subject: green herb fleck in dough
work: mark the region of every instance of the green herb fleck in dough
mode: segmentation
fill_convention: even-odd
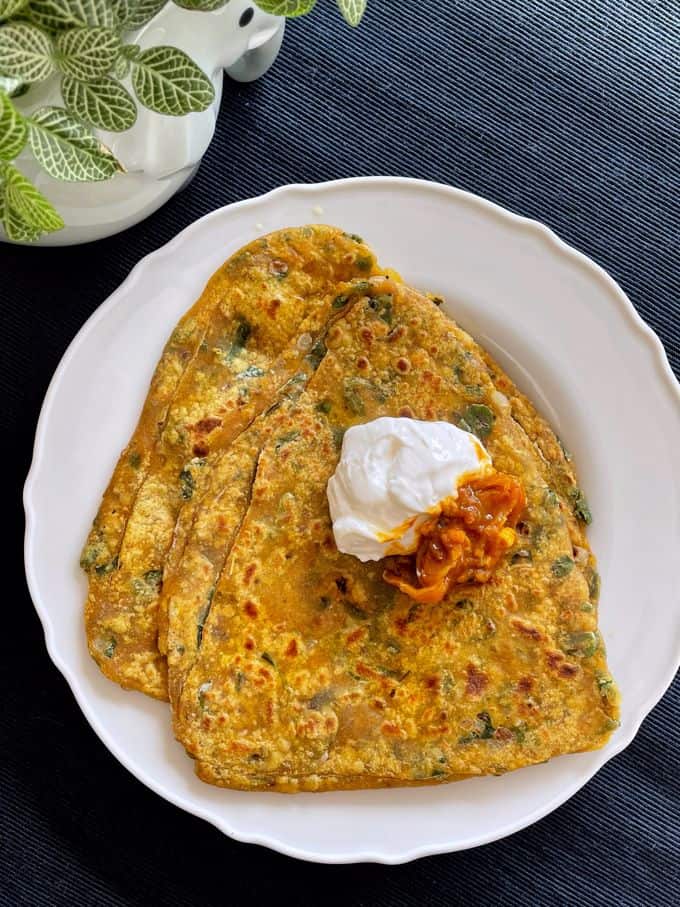
[[[363,238],[359,235],[355,233],[344,233],[345,236],[359,244],[363,244],[364,242]]]
[[[434,768],[431,773],[431,777],[435,777],[444,776],[447,774],[444,770],[438,768]]]
[[[128,461],[129,465],[134,469],[138,469],[141,463],[141,455],[136,451],[129,454]]]
[[[565,458],[566,462],[571,462],[572,458],[572,454],[571,453],[564,444],[561,439],[557,438],[558,442]]]
[[[279,437],[276,442],[275,449],[278,452],[282,447],[296,439],[300,434],[299,430],[293,430]]]
[[[477,714],[477,721],[481,724],[481,728],[473,730],[471,733],[463,737],[459,738],[459,743],[467,743],[482,739],[489,739],[493,737],[495,730],[494,726],[488,712],[484,711]]]
[[[341,427],[335,427],[332,431],[334,445],[337,451],[341,451],[344,436],[345,432],[345,429]]]
[[[603,724],[603,728],[602,733],[607,733],[620,727],[620,721],[609,717],[607,717]]]
[[[117,644],[117,640],[112,637],[106,646],[103,650],[103,655],[107,658],[112,658],[116,648]]]
[[[308,708],[314,710],[319,710],[333,701],[334,697],[333,692],[329,687],[314,694],[308,701]]]
[[[361,620],[366,620],[368,616],[366,612],[352,601],[348,600],[343,600],[342,602],[343,606],[347,612],[349,614],[356,619]]]
[[[272,666],[276,668],[276,663],[272,656],[268,652],[264,651],[266,652],[261,653],[261,658]]]
[[[360,280],[352,285],[351,290],[351,295],[366,294],[370,289],[371,285],[368,280]]]
[[[237,378],[247,378],[260,377],[264,375],[265,371],[259,367],[252,365],[236,375]]]
[[[488,437],[492,430],[495,420],[495,415],[489,407],[483,404],[471,404],[465,410],[459,422],[459,427],[474,434],[482,441]]]
[[[467,598],[463,598],[455,602],[455,608],[459,610],[474,610],[474,603],[471,599]]]
[[[305,358],[314,370],[318,369],[321,362],[326,354],[326,346],[322,339],[318,339],[314,344]]]
[[[320,402],[316,405],[316,410],[325,414],[329,413],[331,409],[331,402],[327,399]]]
[[[241,671],[237,671],[235,675],[234,683],[237,692],[240,692],[244,684],[245,680],[245,676]]]
[[[564,650],[567,654],[588,658],[595,654],[599,647],[600,638],[597,633],[590,631],[578,631],[567,634],[564,638],[562,646]]]
[[[343,393],[346,407],[353,413],[357,415],[361,415],[365,414],[365,405],[358,391],[356,384],[349,378],[345,378],[343,384]]]
[[[215,587],[214,586],[209,590],[206,602],[200,612],[197,621],[197,647],[201,646],[205,622],[206,622],[214,595],[215,591]]]
[[[580,611],[586,613],[592,613],[594,610],[594,605],[589,602],[583,602],[580,607]]]
[[[409,607],[406,619],[407,624],[414,622],[419,616],[423,609],[422,604],[415,602]]]
[[[604,698],[608,698],[615,688],[613,679],[609,676],[601,675],[597,677],[596,681],[600,695]]]
[[[381,294],[372,298],[369,303],[370,308],[375,311],[382,320],[391,327],[393,323],[393,298],[392,294]]]
[[[592,515],[586,497],[580,488],[574,487],[569,493],[572,503],[573,510],[576,517],[580,519],[588,525],[592,523]]]
[[[144,580],[148,586],[150,586],[159,592],[162,585],[163,570],[159,569],[153,569],[146,572],[143,576]]]
[[[435,296],[431,297],[431,302],[438,307],[444,304],[444,300],[442,297],[438,296]]]
[[[376,670],[383,675],[401,682],[410,674],[410,671],[405,671],[402,669],[396,669],[386,666],[376,665]]]
[[[601,579],[598,572],[594,571],[589,582],[589,594],[592,600],[596,602],[599,600],[601,584]]]
[[[246,319],[242,318],[238,322],[230,348],[226,358],[230,361],[240,354],[244,348],[251,334],[252,330],[251,326]]]
[[[194,479],[192,473],[188,468],[184,468],[181,472],[179,477],[180,481],[180,493],[183,500],[191,500],[194,490]]]
[[[545,505],[553,508],[558,506],[558,498],[556,493],[551,489],[547,489],[545,493],[544,499]]]
[[[387,399],[388,395],[384,389],[373,381],[364,378],[354,377],[344,378],[343,385],[343,394],[347,408],[353,413],[357,415],[361,415],[365,414],[365,405],[359,390],[363,390],[371,395],[377,403],[384,403]]]
[[[344,294],[340,294],[334,299],[332,303],[332,308],[336,310],[342,308],[346,305],[349,300],[349,296]]]
[[[102,552],[102,546],[100,542],[94,543],[96,544],[86,546],[82,553],[80,561],[80,567],[87,572],[93,567],[97,559]]]
[[[572,570],[574,566],[574,560],[567,555],[563,555],[554,561],[551,566],[551,571],[555,577],[560,578],[566,577]]]
[[[356,258],[355,263],[358,270],[365,273],[370,271],[372,264],[372,260],[370,256],[360,256]]]
[[[526,735],[526,726],[522,724],[518,724],[511,727],[510,729],[513,733],[517,742],[521,744],[524,743]]]
[[[330,606],[331,602],[330,597],[326,596],[321,596],[319,599],[319,605],[322,610],[326,610]]]
[[[490,739],[493,735],[495,730],[488,712],[481,712],[476,716],[483,724],[483,728],[480,734],[480,739]]]
[[[452,694],[455,687],[455,683],[453,678],[449,671],[445,670],[442,672],[441,687],[442,693],[447,696]]]
[[[99,565],[94,568],[97,575],[106,575],[115,571],[118,567],[118,556],[114,556],[114,557],[110,562],[103,564]]]

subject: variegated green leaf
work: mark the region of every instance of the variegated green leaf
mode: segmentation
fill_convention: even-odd
[[[134,124],[137,116],[137,107],[131,95],[117,80],[107,77],[87,83],[78,81],[71,76],[64,76],[61,85],[62,97],[69,111],[80,119],[96,127],[115,132],[127,130]]]
[[[255,0],[256,5],[266,13],[292,18],[304,15],[310,12],[315,5],[316,0]]]
[[[169,0],[115,0],[115,8],[120,26],[124,30],[131,30],[139,28],[153,18],[166,4]]]
[[[33,242],[39,238],[41,231],[31,227],[12,209],[8,206],[3,193],[0,196],[0,218],[7,237],[14,242]]]
[[[136,95],[142,104],[152,110],[162,114],[178,116],[206,109],[214,99],[214,90],[210,78],[181,50],[168,46],[159,46],[143,51],[133,62],[132,82]]]
[[[27,5],[28,0],[0,0],[0,20],[4,20],[16,15],[18,13]]]
[[[197,11],[213,11],[225,5],[230,0],[173,0],[174,3],[182,8]]]
[[[38,27],[24,22],[17,23],[0,27],[0,71],[6,76],[13,76],[28,82],[38,82],[47,78],[55,69],[53,57],[53,47],[50,37]]]
[[[130,60],[122,54],[119,55],[111,71],[111,76],[116,79],[124,79],[129,74],[131,67]]]
[[[115,63],[120,47],[120,38],[114,30],[98,27],[85,27],[71,29],[59,34],[57,41],[57,64],[64,73],[83,81],[91,81],[99,78],[108,73]]]
[[[108,0],[30,0],[30,5],[27,12],[31,20],[37,24],[54,31],[69,27],[100,26],[112,28],[117,25],[117,18],[112,5]]]
[[[358,26],[365,12],[367,4],[367,0],[337,0],[337,4],[345,20],[349,25],[354,27]]]
[[[23,88],[24,84],[20,78],[0,75],[0,91],[4,91],[8,95],[12,97],[22,93],[21,89]]]
[[[139,45],[130,43],[132,44],[125,44],[121,46],[119,57],[121,57],[128,61],[134,61],[138,59],[142,52]]]
[[[37,161],[53,178],[70,181],[95,181],[107,179],[124,169],[108,148],[93,135],[88,127],[61,108],[43,107],[28,117],[29,145]]]
[[[4,193],[6,205],[12,210],[30,227],[43,232],[51,232],[62,228],[64,224],[62,219],[48,199],[14,166],[10,165],[6,168]]]
[[[13,160],[20,152],[26,143],[27,135],[26,121],[12,103],[9,97],[4,92],[0,91],[0,159]]]

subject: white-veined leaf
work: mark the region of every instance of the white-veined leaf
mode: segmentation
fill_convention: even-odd
[[[43,107],[28,117],[29,145],[38,163],[54,178],[69,181],[95,181],[107,179],[124,168],[107,147],[93,135],[88,127],[60,107]]]
[[[5,204],[19,216],[24,222],[29,227],[42,232],[51,232],[62,228],[64,223],[60,215],[46,197],[14,166],[8,165],[5,171],[5,184],[4,188]]]
[[[230,0],[172,0],[178,6],[185,9],[195,11],[212,11],[222,7]]]
[[[349,25],[354,27],[358,26],[365,12],[367,4],[367,0],[337,0],[337,4],[345,20]]]
[[[120,53],[111,71],[111,76],[116,79],[120,80],[125,78],[129,74],[131,66],[129,59]]]
[[[166,4],[169,0],[115,0],[115,8],[120,26],[124,30],[131,30],[139,28],[153,18]]]
[[[133,98],[117,80],[107,77],[87,83],[79,81],[68,75],[62,79],[61,91],[64,102],[69,111],[80,119],[96,127],[115,132],[125,131],[134,125],[137,115],[137,108]]]
[[[133,61],[139,58],[142,52],[140,46],[133,43],[121,45],[121,47],[119,56],[128,61]]]
[[[21,217],[9,207],[5,199],[4,190],[0,194],[0,218],[3,227],[8,238],[15,242],[32,242],[39,238],[41,232],[31,227],[23,221]]]
[[[139,101],[145,106],[158,113],[177,116],[206,109],[214,99],[214,90],[210,78],[181,50],[167,46],[159,46],[143,51],[133,62],[132,83]]]
[[[117,25],[117,18],[112,5],[108,0],[30,0],[30,5],[27,13],[33,22],[53,31],[69,27],[100,26],[113,28]]]
[[[27,135],[26,121],[12,103],[8,95],[0,90],[0,159],[9,161],[14,159],[20,152],[26,143]]]
[[[108,73],[115,63],[120,47],[120,38],[114,30],[100,27],[79,27],[60,33],[57,40],[57,64],[62,71],[82,81],[89,81],[97,79]]]
[[[55,69],[53,57],[53,47],[50,37],[38,27],[24,22],[17,23],[0,27],[0,70],[4,75],[17,77],[27,82],[38,82],[47,78]]]
[[[255,0],[255,5],[267,13],[291,18],[304,15],[310,12],[315,5],[316,0]]]
[[[3,91],[10,96],[14,96],[20,92],[24,84],[20,78],[0,75],[0,91]]]
[[[5,20],[15,15],[23,9],[27,4],[28,0],[0,0],[0,20]]]

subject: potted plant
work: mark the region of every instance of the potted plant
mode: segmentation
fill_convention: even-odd
[[[308,14],[317,0],[103,0],[0,0],[0,236],[13,242],[55,244],[82,242],[113,234],[152,213],[189,180],[213,137],[224,71],[241,82],[258,78],[271,66],[281,46],[285,19]],[[336,0],[347,23],[357,26],[365,10],[366,0]]]

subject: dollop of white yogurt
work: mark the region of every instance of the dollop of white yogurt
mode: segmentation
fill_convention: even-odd
[[[418,542],[417,528],[431,514],[436,512],[443,499],[457,496],[459,485],[472,478],[488,474],[492,469],[491,457],[475,436],[447,422],[429,422],[406,418],[381,417],[367,423],[349,428],[344,435],[339,464],[326,486],[336,545],[341,552],[353,555],[363,562],[380,559],[388,555],[410,553],[416,550]]]

